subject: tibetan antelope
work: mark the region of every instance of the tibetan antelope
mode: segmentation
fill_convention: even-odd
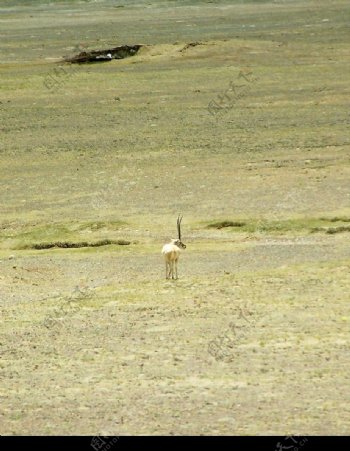
[[[178,215],[177,221],[178,239],[171,239],[170,243],[164,245],[162,249],[162,253],[165,259],[166,279],[178,279],[177,265],[181,249],[185,249],[186,245],[181,241],[181,226],[182,216]]]

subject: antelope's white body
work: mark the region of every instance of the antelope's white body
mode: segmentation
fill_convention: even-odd
[[[181,250],[179,246],[180,242],[179,240],[172,239],[170,243],[164,245],[162,249],[162,254],[164,255],[166,268],[166,279],[172,278],[173,279],[178,279],[177,265]]]
[[[172,278],[173,279],[177,279],[178,277],[177,265],[181,250],[186,248],[186,246],[181,240],[181,227],[182,215],[178,215],[177,221],[178,239],[171,239],[170,243],[165,244],[162,249],[162,253],[165,259],[166,273],[166,279]]]

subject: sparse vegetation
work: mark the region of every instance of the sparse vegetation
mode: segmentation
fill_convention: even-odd
[[[241,227],[245,226],[245,224],[244,222],[234,221],[222,221],[218,222],[212,223],[208,225],[208,228],[216,228],[218,229],[230,227]]]
[[[115,244],[118,245],[127,245],[131,244],[130,241],[124,240],[112,240],[107,239],[94,242],[75,242],[77,243],[70,242],[65,242],[43,243],[38,243],[24,246],[23,249],[34,249],[38,250],[54,248],[74,248],[93,247],[97,247],[111,245]]]
[[[339,226],[337,227],[317,227],[312,229],[312,232],[324,232],[328,234],[333,234],[345,232],[349,232],[350,230],[350,226]]]
[[[255,219],[248,219],[244,222],[232,221],[228,220],[210,223],[206,228],[214,228],[219,229],[228,228],[233,231],[238,232],[274,234],[287,234],[295,232],[302,234],[306,234],[310,232],[325,232],[329,234],[344,232],[350,230],[350,226],[326,227],[324,223],[330,224],[336,222],[347,222],[347,220],[330,218],[302,218],[298,219],[273,220],[263,219],[259,220]]]
[[[90,435],[107,437],[125,435],[347,435],[350,430],[348,398],[350,293],[349,189],[349,2],[345,0],[292,1],[188,0],[146,2],[142,0],[114,1],[2,0],[1,4],[0,89],[0,321],[0,435]],[[107,49],[135,41],[145,45],[133,57],[101,64],[69,65],[61,61],[84,50]],[[183,238],[187,248],[181,260],[181,279],[165,282],[161,245],[176,235],[175,218],[183,212]],[[210,341],[224,341],[225,359],[219,362],[207,351]],[[208,105],[213,99],[221,104],[220,114],[209,114]],[[247,326],[246,305],[256,325]],[[244,95],[239,94],[243,71],[246,77]],[[121,238],[138,246],[114,245]]]
[[[350,218],[344,217],[333,217],[329,218],[323,217],[319,219],[327,222],[350,222]]]

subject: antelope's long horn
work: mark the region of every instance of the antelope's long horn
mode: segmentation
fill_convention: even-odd
[[[181,227],[182,215],[179,214],[178,217],[177,221],[178,237],[181,242]]]

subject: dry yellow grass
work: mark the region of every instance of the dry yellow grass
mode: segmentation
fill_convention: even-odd
[[[119,9],[108,0],[99,2],[65,2],[49,6],[28,1],[20,7],[9,1],[1,7],[0,94],[0,211],[0,347],[0,434],[80,434],[103,435],[146,434],[349,434],[349,330],[350,254],[348,220],[350,216],[348,107],[349,61],[348,1],[248,2],[129,2]],[[65,65],[56,89],[48,89],[44,84],[60,65],[56,62],[76,48],[106,48],[124,43],[146,45],[136,57],[75,68]],[[176,216],[183,212],[183,238],[188,247],[181,257],[178,282],[165,281],[161,246],[176,233]],[[132,245],[69,249],[27,249],[37,243],[116,241],[129,240]],[[223,102],[226,108],[213,115],[207,110],[210,101]],[[207,225],[226,222],[245,226],[212,228]],[[213,341],[219,349],[217,359],[210,352]],[[234,94],[239,84],[245,85],[239,96]]]

